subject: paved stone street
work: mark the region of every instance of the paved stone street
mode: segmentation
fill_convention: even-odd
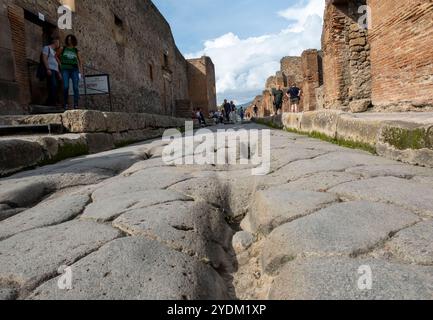
[[[212,166],[165,165],[161,157],[166,144],[161,139],[71,160],[25,172],[0,180],[0,299],[433,299],[433,169],[411,166],[356,150],[344,148],[318,140],[272,129],[271,144],[271,172],[266,176],[251,175],[252,165]],[[58,283],[65,265],[72,270],[72,288],[60,289]],[[362,287],[364,275],[371,276],[371,288]],[[245,129],[266,128],[255,124],[244,124]]]

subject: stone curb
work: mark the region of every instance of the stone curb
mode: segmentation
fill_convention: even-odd
[[[344,141],[352,143],[364,145],[376,151],[377,154],[384,157],[414,165],[433,167],[433,123],[429,124],[425,124],[414,122],[409,120],[403,121],[391,120],[387,120],[380,117],[361,118],[351,113],[347,113],[337,110],[323,110],[319,111],[307,112],[301,114],[285,113],[281,116],[277,116],[258,119],[254,121],[276,128],[290,130],[304,134],[319,134],[336,141]]]

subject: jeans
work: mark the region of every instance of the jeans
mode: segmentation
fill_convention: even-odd
[[[63,81],[64,85],[64,105],[65,109],[68,105],[69,95],[69,87],[70,79],[72,79],[73,88],[74,96],[74,108],[78,108],[79,102],[79,72],[78,68],[73,68],[75,69],[66,69],[62,70]]]
[[[51,76],[46,75],[48,76],[47,77],[48,99],[46,104],[49,106],[56,106],[57,102],[57,91],[58,85],[57,80],[57,71],[53,70],[51,70]]]

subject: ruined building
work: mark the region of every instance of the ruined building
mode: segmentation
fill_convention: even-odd
[[[91,96],[81,99],[81,107],[106,111],[143,112],[190,117],[193,105],[211,109],[216,104],[215,91],[215,71],[211,60],[206,57],[199,60],[205,63],[204,69],[197,65],[197,60],[187,61],[181,54],[176,46],[169,24],[150,0],[114,0],[104,1],[82,0],[42,1],[24,0],[0,0],[0,114],[24,114],[30,111],[28,106],[32,104],[44,104],[46,96],[45,83],[37,80],[35,75],[41,49],[53,35],[58,36],[63,40],[67,34],[73,33],[77,36],[86,67],[85,74],[110,74],[111,100],[104,96]],[[56,25],[59,18],[58,9],[61,4],[69,4],[73,10],[73,30],[59,30]],[[201,87],[206,83],[206,88]]]
[[[431,110],[433,106],[433,46],[433,2],[429,0],[326,0],[326,5],[322,38],[322,51],[308,50],[302,53],[302,57],[290,59],[300,63],[300,67],[295,64],[282,64],[281,73],[301,77],[295,80],[303,91],[302,106],[304,111],[326,108],[357,112],[363,112],[369,110],[386,112],[393,111]],[[269,115],[272,110],[267,92],[261,99],[260,107],[262,115]],[[269,93],[270,84],[275,87],[279,81],[268,81],[266,88]],[[366,9],[368,4],[371,15]]]

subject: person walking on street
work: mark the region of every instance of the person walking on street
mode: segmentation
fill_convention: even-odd
[[[236,106],[233,101],[230,102],[231,110],[231,120],[235,125],[237,122],[237,110]]]
[[[57,95],[58,81],[61,81],[62,77],[60,73],[60,62],[55,52],[60,48],[60,42],[58,38],[53,38],[48,46],[43,47],[41,55],[42,66],[46,71],[44,75],[46,75],[48,94],[48,98],[46,102],[47,106],[57,106]]]
[[[254,117],[257,118],[258,116],[258,112],[259,110],[257,106],[255,104],[253,109],[254,115]]]
[[[65,40],[65,47],[62,48],[60,55],[61,66],[64,83],[64,107],[66,111],[68,109],[69,91],[69,83],[71,79],[72,81],[74,97],[74,109],[77,109],[79,106],[79,82],[83,70],[83,66],[81,56],[79,51],[77,48],[78,43],[77,38],[73,35],[68,35]]]
[[[298,113],[299,111],[299,105],[301,97],[302,92],[300,88],[297,87],[296,83],[294,83],[290,88],[287,93],[288,98],[289,96],[291,107],[291,112],[294,113]]]
[[[227,122],[230,122],[230,118],[231,108],[230,102],[229,104],[226,98],[224,101],[223,109],[224,108],[225,117]]]
[[[281,89],[281,87],[279,84],[277,90],[273,90],[274,103],[275,109],[275,115],[279,115],[281,113],[282,109],[284,93]]]

